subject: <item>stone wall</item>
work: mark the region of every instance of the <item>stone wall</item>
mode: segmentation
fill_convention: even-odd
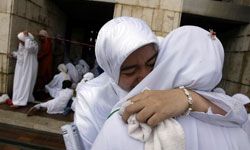
[[[1,27],[0,32],[0,76],[0,93],[12,93],[13,76],[15,64],[15,61],[8,59],[6,54],[11,52],[17,49],[18,41],[16,37],[17,34],[22,31],[27,30],[32,33],[36,38],[38,33],[42,29],[46,29],[52,37],[53,36],[58,33],[60,34],[64,34],[65,30],[66,23],[66,19],[65,15],[52,1],[48,0],[0,0],[0,23]]]
[[[7,57],[7,53],[9,50],[10,29],[11,19],[11,15],[13,3],[13,0],[1,0],[0,3],[0,43],[0,93],[6,92],[7,90],[8,82],[8,69],[9,61]]]
[[[131,16],[139,18],[141,18],[147,22],[149,26],[151,26],[152,30],[159,36],[164,36],[172,30],[180,26],[181,14],[182,10],[183,0],[130,0],[116,0],[115,8],[114,13],[114,17],[123,16]]]
[[[245,25],[235,29],[229,32],[225,33],[224,38],[222,39],[225,50],[225,57],[223,73],[223,79],[220,85],[221,86],[225,89],[227,93],[231,95],[236,93],[239,92],[243,93],[249,96],[250,98],[250,23],[249,25]]]

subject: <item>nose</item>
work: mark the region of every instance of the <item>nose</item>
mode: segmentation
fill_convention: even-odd
[[[151,72],[152,68],[145,66],[143,67],[141,67],[138,73],[138,79],[137,77],[138,84],[140,82]]]

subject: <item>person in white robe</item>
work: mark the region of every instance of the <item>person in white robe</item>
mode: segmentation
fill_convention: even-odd
[[[80,77],[76,68],[72,63],[67,63],[66,65],[68,72],[69,75],[72,82],[72,88],[74,88],[75,89],[77,84],[80,80],[81,77]]]
[[[78,89],[82,89],[82,86],[94,78],[94,74],[90,72],[86,72],[88,73],[84,74],[83,79],[77,84],[76,91],[77,92],[80,90]],[[65,108],[65,112],[70,112],[69,111],[69,109],[73,111],[75,111],[76,99],[77,99],[76,97],[72,97],[72,102],[68,102],[72,104],[70,105]],[[68,113],[64,113],[66,114]]]
[[[64,64],[60,64],[57,69],[59,69],[57,70],[61,72],[57,74],[53,77],[53,79],[49,84],[45,85],[46,93],[47,91],[50,95],[50,96],[54,98],[57,97],[59,92],[62,88],[62,82],[65,80],[70,80],[70,78],[68,74],[67,73],[67,69],[65,65]]]
[[[28,116],[30,116],[34,114],[37,111],[41,109],[46,109],[48,114],[60,114],[64,112],[64,108],[65,108],[69,100],[72,98],[73,94],[73,90],[70,88],[72,83],[71,82],[70,80],[65,80],[64,82],[63,80],[63,85],[61,90],[59,92],[57,96],[53,99],[43,103],[37,104],[31,108],[29,110],[27,113]]]
[[[245,107],[248,113],[248,120],[243,124],[243,128],[246,132],[247,133],[249,138],[249,143],[250,141],[250,113],[249,115],[250,108],[249,110],[250,106],[250,101],[249,97],[246,96],[242,94],[236,94],[234,95],[233,96],[233,97],[239,100]]]
[[[81,58],[78,62],[78,63],[75,67],[78,72],[80,79],[80,80],[83,78],[80,78],[84,76],[83,75],[87,73],[89,70],[89,65],[82,59]]]
[[[16,63],[14,75],[14,82],[13,89],[12,102],[14,107],[22,106],[26,106],[29,100],[30,101],[34,101],[33,93],[33,89],[36,81],[38,64],[37,58],[38,48],[37,42],[34,39],[33,35],[30,33],[26,31],[25,31],[18,34],[17,37],[20,40],[18,50],[12,53],[12,56],[16,58]]]
[[[76,88],[76,92],[80,90],[78,89],[82,89],[80,88],[87,82],[93,79],[94,78],[94,74],[91,72],[86,72],[88,73],[84,74],[82,80],[78,83]]]
[[[167,147],[175,150],[178,144],[184,144],[184,146],[177,149],[196,150],[213,150],[217,149],[230,150],[244,150],[250,147],[249,139],[246,133],[242,128],[242,124],[246,121],[246,112],[241,102],[235,97],[230,97],[218,92],[211,92],[220,81],[222,76],[222,70],[224,58],[224,50],[220,41],[216,38],[211,38],[210,33],[198,27],[192,26],[184,26],[173,31],[164,39],[159,48],[159,53],[156,61],[154,70],[146,77],[132,90],[113,107],[114,112],[105,123],[94,143],[92,149],[95,150],[100,149],[105,150],[109,150],[113,149],[117,150],[134,149],[138,150],[149,149],[164,149]],[[225,116],[215,113],[209,106],[206,112],[192,111],[189,115],[174,116],[178,124],[181,125],[184,135],[180,134],[176,135],[175,133],[181,133],[181,129],[178,131],[168,129],[169,126],[164,126],[163,122],[152,128],[151,133],[145,132],[143,124],[147,126],[147,122],[143,123],[135,128],[135,122],[128,121],[129,124],[124,123],[121,116],[115,111],[128,99],[132,96],[136,95],[146,89],[152,89],[142,93],[154,92],[154,90],[163,90],[180,87],[184,86],[189,89],[194,90],[220,107],[227,112]],[[169,138],[163,135],[165,131],[167,135],[172,134],[172,139],[166,140]],[[145,139],[146,136],[150,137],[150,134],[153,134],[153,143],[150,139]],[[139,100],[132,102],[128,107],[133,107]],[[185,139],[179,143],[174,139]],[[177,106],[172,106],[170,106],[177,110]],[[159,129],[162,131],[155,135]],[[148,114],[154,116],[157,114]],[[192,108],[195,107],[193,102]],[[190,98],[187,95],[186,99]],[[233,115],[238,114],[238,117]],[[160,147],[155,147],[157,145]]]
[[[139,19],[128,17],[119,17],[113,19],[105,24],[101,29],[98,35],[95,48],[97,60],[99,64],[104,71],[101,75],[88,82],[78,90],[77,94],[76,109],[74,118],[74,122],[77,126],[80,134],[82,145],[85,149],[91,149],[92,145],[115,104],[122,98],[127,95],[129,91],[122,89],[118,84],[120,69],[122,63],[129,55],[139,48],[151,43],[155,43],[156,47],[158,47],[158,41],[154,34],[145,22]],[[226,94],[210,93],[216,95],[216,97],[209,96],[205,97],[209,100],[215,101],[220,107],[227,108],[226,112],[229,114],[224,119],[225,122],[233,122],[236,124],[242,124],[246,118],[245,111],[241,111],[234,109],[234,101],[223,100]],[[170,94],[168,98],[174,101],[179,97],[174,94]],[[171,89],[168,93],[172,93]],[[121,121],[120,123],[126,124]],[[110,140],[115,138],[111,137]],[[112,118],[112,116],[108,121]]]

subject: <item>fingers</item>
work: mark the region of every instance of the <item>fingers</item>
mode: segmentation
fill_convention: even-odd
[[[155,113],[157,114],[155,114],[151,117],[148,119],[147,124],[152,127],[154,127],[159,123],[161,119],[160,120],[159,114]]]
[[[138,114],[137,112],[136,118],[139,122],[144,123],[146,123],[149,118],[154,115],[154,111],[152,109],[148,108],[146,108],[142,109]]]
[[[134,103],[126,107],[122,116],[122,118],[126,123],[130,115],[134,114],[138,112],[144,108],[144,106],[140,104],[136,103]]]

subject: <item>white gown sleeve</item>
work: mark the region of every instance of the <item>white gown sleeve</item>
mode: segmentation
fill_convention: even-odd
[[[190,115],[202,121],[216,125],[224,126],[229,127],[238,127],[243,125],[247,120],[247,113],[245,109],[243,104],[238,100],[223,93],[213,92],[208,92],[198,91],[194,91],[196,92],[210,101],[225,111],[226,111],[226,115],[222,116],[224,115],[215,114],[209,109],[207,113],[199,112],[191,112]]]
[[[91,111],[90,106],[86,102],[84,96],[79,92],[78,94],[77,92],[77,97],[75,103],[75,107],[74,122],[77,127],[79,131],[81,140],[80,140],[82,145],[86,150],[90,149],[100,129],[98,129],[94,120],[95,117]]]

